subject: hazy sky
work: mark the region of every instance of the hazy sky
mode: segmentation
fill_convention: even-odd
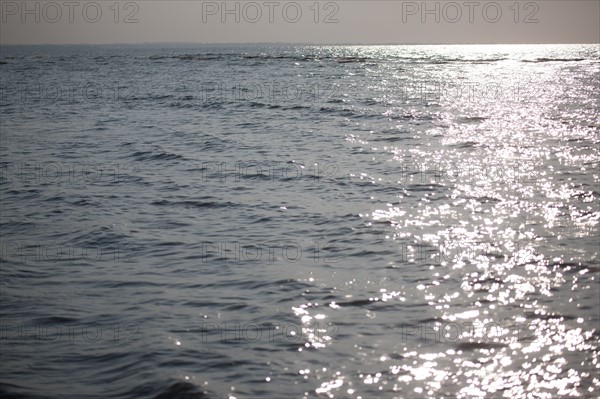
[[[600,0],[489,1],[379,1],[357,0],[327,1],[302,0],[298,1],[189,1],[155,0],[122,1],[108,0],[86,1],[65,0],[13,1],[0,0],[0,43],[5,44],[192,42],[207,43],[286,42],[321,43],[393,44],[412,43],[598,43],[600,39]]]

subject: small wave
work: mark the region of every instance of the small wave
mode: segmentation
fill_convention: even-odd
[[[262,108],[267,106],[267,104],[259,102],[258,102],[253,101],[249,103],[250,108]],[[245,105],[245,103],[243,102],[239,103]]]
[[[463,342],[465,343],[461,343],[457,346],[457,350],[468,351],[472,351],[484,349],[497,349],[506,347],[506,345],[502,344],[493,343],[485,342]]]
[[[222,57],[218,54],[182,54],[184,55],[156,56],[150,56],[149,59],[152,60],[177,59],[183,61],[204,61],[217,60]]]
[[[297,110],[306,109],[310,109],[310,107],[308,106],[296,105],[292,105],[294,106],[289,106],[282,109],[289,110]]]
[[[475,116],[477,117],[469,117],[459,118],[457,121],[457,122],[462,123],[477,123],[482,122],[487,120],[489,118],[483,117],[479,117]]]
[[[30,390],[18,385],[2,382],[4,383],[0,383],[0,397],[8,399],[8,398],[13,399],[33,399],[42,398],[46,396],[41,396],[33,395]],[[18,393],[16,392],[20,390],[27,391],[26,395]]]
[[[215,60],[220,58],[218,56],[208,55],[185,55],[177,57],[177,58],[184,61],[191,61],[189,60],[202,61]]]
[[[379,138],[375,138],[371,140],[374,142],[396,142],[404,140],[408,140],[412,139],[412,136],[408,135],[404,136],[392,135],[387,135],[389,136]]]
[[[464,149],[473,148],[477,147],[481,145],[481,143],[473,141],[465,141],[467,142],[463,142],[455,144],[450,146],[452,148]]]
[[[365,62],[370,59],[366,57],[338,57],[337,59],[336,57],[336,62],[341,63],[351,63],[358,62],[363,63],[361,62]]]
[[[207,208],[211,209],[218,208],[222,208],[237,207],[238,204],[231,202],[205,201],[193,200],[179,201],[175,202],[166,200],[158,200],[151,203],[152,205],[163,206],[181,206],[193,208]]]
[[[432,121],[436,118],[430,115],[420,114],[422,115],[410,113],[408,114],[396,115],[382,114],[386,117],[393,121],[400,120],[400,121],[405,120],[431,121]]]
[[[209,398],[208,392],[188,382],[176,382],[172,384],[162,392],[157,395],[154,399],[204,399]]]
[[[54,316],[50,316],[48,317],[44,317],[31,320],[31,324],[40,325],[52,325],[57,324],[76,323],[80,321],[79,319],[74,318],[70,317]]]
[[[186,159],[182,155],[176,154],[171,153],[163,151],[158,152],[148,151],[137,151],[129,156],[138,161],[148,161],[163,160]]]
[[[534,60],[522,60],[522,62],[529,63],[534,63],[553,62],[574,62],[583,61],[586,59],[582,58],[538,58]]]
[[[504,61],[508,59],[506,58],[492,58],[488,59],[444,59],[445,63],[460,63],[475,64],[479,64],[495,62]]]
[[[173,98],[173,95],[169,94],[162,94],[158,95],[153,95],[148,97],[147,99],[153,100],[157,100],[168,99]]]
[[[210,101],[200,100],[197,102],[187,102],[191,100],[187,98],[183,98],[182,100],[187,101],[185,102],[177,101],[169,103],[168,107],[178,109],[192,109],[196,108],[200,110],[213,110],[222,109],[233,103],[232,102],[218,101]]]
[[[108,249],[118,248],[118,246],[128,243],[128,237],[122,234],[118,233],[107,227],[97,227],[96,229],[83,232],[79,236],[74,237],[72,241],[82,248],[92,248],[100,247]]]
[[[172,59],[182,61],[209,61],[226,59],[235,60],[257,60],[255,61],[286,60],[296,62],[333,61],[339,63],[362,63],[373,60],[368,57],[346,56],[328,56],[318,57],[314,55],[307,55],[279,54],[244,54],[208,53],[201,53],[197,54],[156,55],[148,56],[153,61],[167,60]]]

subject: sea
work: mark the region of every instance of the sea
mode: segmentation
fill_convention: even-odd
[[[142,44],[138,45],[8,46],[0,47],[0,232],[0,396],[8,398],[273,398],[596,398],[600,396],[600,45],[435,45],[371,46]]]

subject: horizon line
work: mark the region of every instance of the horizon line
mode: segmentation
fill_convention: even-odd
[[[547,43],[516,43],[512,42],[502,43],[450,43],[446,42],[426,43],[337,43],[283,42],[190,42],[168,41],[166,42],[122,42],[100,43],[30,43],[26,44],[12,43],[0,43],[0,47],[3,46],[113,46],[117,45],[122,46],[151,45],[240,45],[244,46],[253,45],[297,45],[308,46],[393,46],[416,45],[485,45],[489,46],[494,45],[581,45],[585,44],[592,45],[600,45],[598,42],[569,42]]]

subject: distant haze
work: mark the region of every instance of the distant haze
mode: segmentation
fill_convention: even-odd
[[[80,44],[174,42],[217,43],[257,43],[278,42],[331,44],[342,43],[364,44],[495,43],[598,43],[600,39],[600,0],[581,1],[444,1],[267,1],[156,1],[152,0],[134,1],[2,1],[0,3],[0,44]]]

